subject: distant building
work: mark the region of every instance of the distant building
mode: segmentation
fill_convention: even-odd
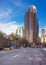
[[[21,36],[19,37],[23,37],[23,27],[18,27],[16,31],[16,35]]]
[[[41,32],[41,43],[46,43],[46,38],[45,29],[42,29]]]
[[[27,13],[26,12],[24,19],[25,17],[24,22],[24,37],[31,43],[37,43],[38,33],[38,22],[36,14],[36,8],[33,4],[29,9]]]
[[[41,38],[41,43],[46,43],[46,34],[44,34]]]
[[[45,33],[45,29],[42,29],[41,32],[41,36],[42,38]]]
[[[12,40],[13,40],[13,39],[16,35],[13,31],[8,37]]]

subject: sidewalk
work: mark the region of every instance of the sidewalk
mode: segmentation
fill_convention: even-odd
[[[5,54],[6,53],[13,52],[18,50],[20,49],[13,49],[15,50],[4,51],[5,50],[0,51],[0,54]]]

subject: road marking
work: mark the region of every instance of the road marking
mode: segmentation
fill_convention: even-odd
[[[14,58],[24,53],[21,53],[13,56]],[[27,52],[25,50],[22,52]]]
[[[14,58],[24,53],[21,53],[13,56]]]
[[[44,51],[46,51],[46,48],[44,48]]]
[[[13,56],[14,58],[20,55],[21,54],[18,54]]]

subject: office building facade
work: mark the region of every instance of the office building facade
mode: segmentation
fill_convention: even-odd
[[[18,27],[16,31],[16,35],[17,35],[23,38],[23,27]]]
[[[38,21],[36,15],[36,8],[33,4],[29,9],[27,13],[25,14],[24,21],[24,35],[25,39],[26,39],[31,43],[37,43],[38,33]]]
[[[42,29],[41,30],[41,42],[42,44],[46,43],[46,37],[45,28],[44,28]]]
[[[42,38],[45,33],[45,30],[44,27],[41,31],[41,36]]]

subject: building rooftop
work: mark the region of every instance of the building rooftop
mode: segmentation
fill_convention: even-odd
[[[36,10],[36,6],[33,5],[29,7],[29,12],[31,12],[36,13],[37,11]]]
[[[33,6],[29,6],[31,7],[29,8],[36,9],[36,6],[32,5]]]

